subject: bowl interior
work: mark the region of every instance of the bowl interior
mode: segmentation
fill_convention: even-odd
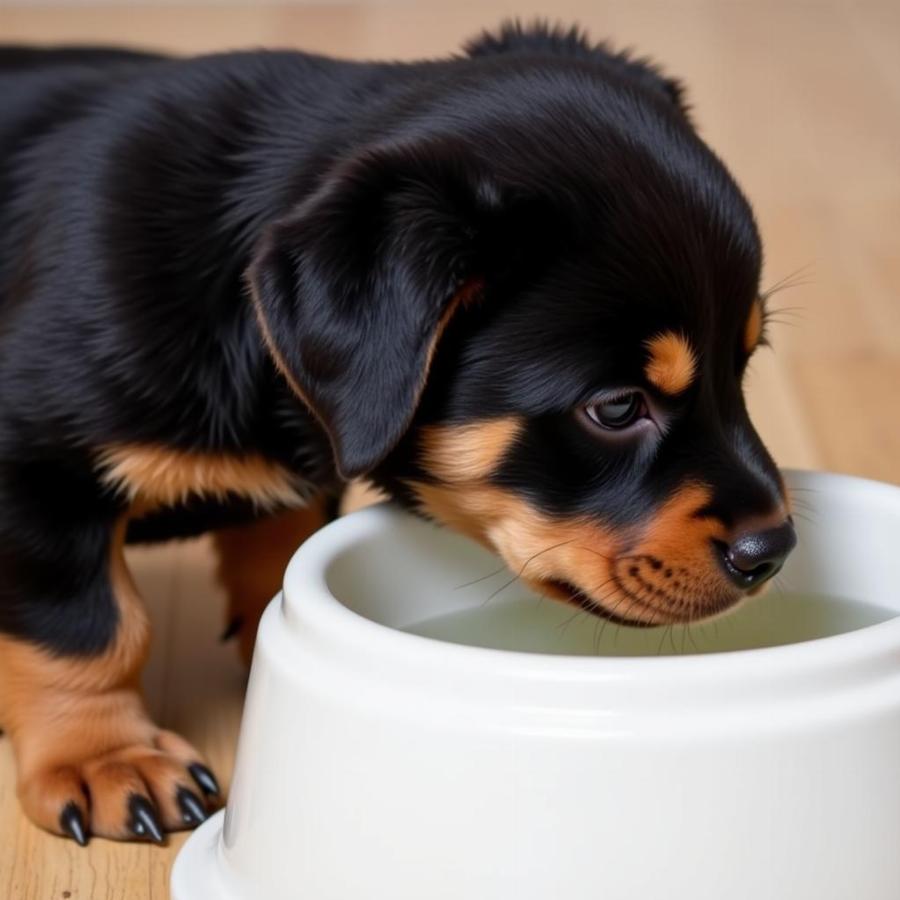
[[[845,476],[792,472],[785,477],[796,501],[795,515],[801,540],[770,592],[711,622],[645,629],[624,628],[537,595],[522,586],[496,556],[465,538],[403,514],[385,515],[384,526],[345,547],[329,561],[325,578],[330,591],[345,607],[381,625],[455,643],[499,649],[569,655],[639,656],[721,652],[786,644],[843,634],[888,620],[900,614],[900,489]]]

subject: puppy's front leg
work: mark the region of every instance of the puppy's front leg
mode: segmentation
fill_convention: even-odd
[[[147,713],[138,686],[150,636],[147,618],[123,558],[125,520],[121,510],[68,482],[62,492],[52,477],[35,481],[0,480],[0,692],[0,723],[11,738],[17,765],[18,793],[26,814],[38,825],[84,843],[91,834],[118,839],[163,839],[164,831],[194,826],[204,819],[218,785],[194,748],[176,734],[157,728]]]
[[[313,498],[305,508],[286,511],[237,527],[220,530],[213,535],[218,555],[218,577],[226,591],[229,600],[225,635],[237,637],[240,656],[249,669],[260,617],[269,602],[281,588],[286,567],[296,549],[312,534],[337,516],[338,500],[329,496]]]

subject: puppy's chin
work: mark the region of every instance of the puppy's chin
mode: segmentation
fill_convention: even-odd
[[[651,627],[657,623],[645,620],[641,620],[625,615],[621,615],[615,611],[619,601],[612,597],[612,605],[608,607],[593,599],[569,582],[556,580],[549,580],[541,584],[541,592],[554,599],[579,608],[595,616],[617,624],[635,627]]]
[[[670,597],[665,606],[657,605],[652,597],[645,598],[633,593],[614,577],[609,590],[604,592],[603,597],[593,597],[570,582],[562,579],[550,579],[530,582],[532,588],[547,597],[581,609],[597,617],[617,624],[642,628],[666,625],[685,624],[710,620],[729,612],[742,602],[746,596],[743,592],[724,587],[715,592],[706,587],[702,592],[702,601],[672,604]]]

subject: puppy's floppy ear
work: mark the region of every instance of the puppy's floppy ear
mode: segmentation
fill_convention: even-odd
[[[341,164],[309,200],[270,230],[248,273],[257,313],[274,359],[297,394],[303,398],[328,432],[340,473],[347,479],[371,471],[399,441],[415,412],[437,341],[454,310],[477,295],[486,277],[504,207],[498,190],[445,143],[377,147]]]

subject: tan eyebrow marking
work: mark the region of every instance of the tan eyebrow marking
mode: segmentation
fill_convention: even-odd
[[[747,319],[745,326],[743,338],[743,347],[746,354],[751,354],[758,345],[762,337],[764,319],[762,306],[762,302],[758,297],[754,301]]]
[[[696,372],[697,358],[688,340],[684,335],[668,330],[648,340],[645,345],[649,353],[650,357],[645,367],[645,376],[649,382],[665,393],[674,395],[682,392],[691,384]]]

